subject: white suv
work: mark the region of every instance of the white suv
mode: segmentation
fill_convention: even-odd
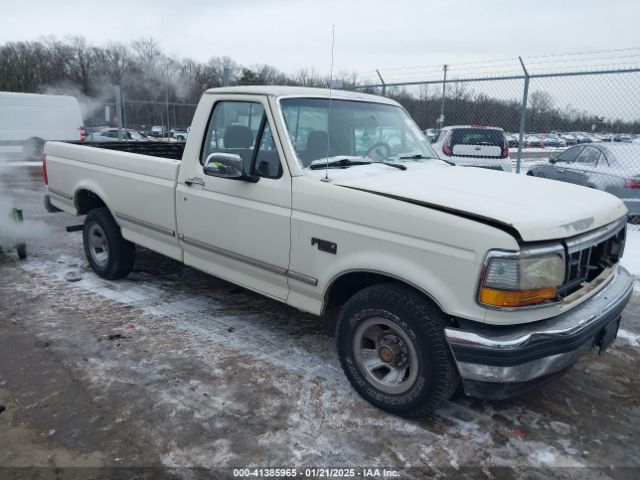
[[[512,172],[511,160],[509,156],[508,142],[504,130],[500,128],[475,125],[445,126],[440,131],[433,145],[441,159],[451,161],[460,166],[471,166]]]

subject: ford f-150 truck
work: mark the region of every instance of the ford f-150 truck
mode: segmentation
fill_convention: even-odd
[[[621,314],[632,293],[632,278],[620,264],[625,242],[627,210],[621,200],[603,192],[553,181],[482,169],[458,167],[440,160],[406,111],[391,99],[351,92],[285,87],[232,87],[207,90],[199,103],[186,144],[81,144],[46,142],[44,165],[49,208],[84,217],[83,245],[91,268],[104,279],[119,279],[133,270],[136,244],[315,315],[337,312],[336,342],[340,362],[353,387],[369,402],[388,411],[412,416],[428,413],[460,387],[469,395],[497,399],[519,394],[565,372],[585,351],[607,348],[616,336]]]

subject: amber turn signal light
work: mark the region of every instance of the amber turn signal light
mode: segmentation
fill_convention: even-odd
[[[500,290],[483,287],[480,292],[480,302],[484,304],[499,307],[519,307],[538,304],[549,300],[553,300],[557,297],[557,292],[556,288],[547,288],[531,290],[522,290],[514,291]]]

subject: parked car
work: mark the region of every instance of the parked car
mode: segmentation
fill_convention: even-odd
[[[512,167],[507,140],[503,128],[473,125],[444,126],[440,131],[436,140],[433,145],[439,157],[461,166],[470,166],[511,172]]]
[[[575,132],[574,135],[576,136],[578,144],[579,143],[591,143],[594,141],[593,140],[590,135],[584,132]]]
[[[614,135],[614,141],[617,142],[632,142],[633,140],[632,136],[628,134],[618,134]]]
[[[178,141],[186,141],[188,137],[188,133],[189,133],[187,128],[172,128],[171,131],[171,138],[172,138]]]
[[[533,134],[527,134],[524,139],[525,147],[530,148],[545,148],[545,139],[541,135]]]
[[[569,146],[576,145],[578,142],[577,138],[574,134],[570,133],[563,133],[559,135],[561,136],[561,138],[565,140],[567,146]]]
[[[605,351],[616,338],[621,314],[634,290],[632,276],[620,265],[625,239],[627,210],[621,200],[607,193],[551,181],[475,168],[461,168],[436,159],[434,149],[404,109],[392,99],[339,90],[267,86],[243,86],[207,90],[201,99],[193,118],[194,132],[185,143],[158,142],[154,146],[122,143],[108,149],[48,141],[43,169],[50,210],[59,209],[74,215],[84,215],[83,243],[90,267],[101,277],[112,281],[127,275],[134,266],[136,244],[315,315],[338,312],[336,339],[338,358],[351,385],[371,404],[395,413],[426,415],[461,387],[468,395],[503,399],[563,374],[583,354],[595,346]],[[445,157],[481,153],[499,165],[506,159],[504,132],[497,128],[448,127]],[[327,131],[329,113],[338,128]],[[249,324],[236,335],[252,335]],[[319,357],[318,368],[327,368]]]
[[[519,134],[509,133],[506,134],[507,138],[507,143],[509,148],[518,148],[519,144]]]
[[[536,165],[530,168],[526,175],[552,179],[584,186],[604,191],[612,194],[623,200],[628,210],[629,217],[640,217],[640,145],[593,144],[586,146],[575,146],[568,149],[545,164]]]
[[[138,130],[137,133],[141,135],[144,138],[153,141],[155,140],[155,138],[151,136],[148,132]]]
[[[437,137],[440,130],[432,128],[428,128],[424,130],[424,133],[426,137],[429,141],[433,143],[433,142]]]
[[[44,142],[48,140],[67,140],[84,141],[85,133],[80,109],[77,99],[71,96],[34,94],[7,92],[0,92],[0,153],[16,153],[28,160],[41,160],[43,151]]]
[[[567,142],[561,136],[554,134],[546,134],[544,137],[544,144],[545,148],[562,148],[567,146]]]
[[[167,127],[165,126],[152,126],[152,127],[149,133],[152,137],[157,138],[166,138],[167,136]]]
[[[113,142],[119,140],[118,128],[106,128],[92,133],[89,137],[89,141],[100,142]],[[136,130],[130,129],[123,129],[122,134],[124,141],[136,141],[147,142],[155,140],[147,137]]]

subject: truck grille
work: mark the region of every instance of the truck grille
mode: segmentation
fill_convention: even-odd
[[[580,289],[584,284],[592,281],[607,268],[616,264],[622,255],[626,237],[626,222],[616,222],[594,232],[571,239],[565,242],[566,250],[566,268],[565,281],[558,291],[558,295],[563,298]]]

